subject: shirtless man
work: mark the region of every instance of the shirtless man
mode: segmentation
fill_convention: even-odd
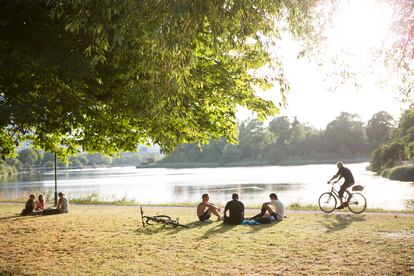
[[[221,219],[219,212],[222,210],[212,203],[209,203],[209,195],[207,194],[203,194],[202,197],[202,202],[198,204],[197,211],[197,215],[200,221],[204,221],[208,220],[211,216],[211,212],[212,213],[217,216],[217,220],[220,221]]]

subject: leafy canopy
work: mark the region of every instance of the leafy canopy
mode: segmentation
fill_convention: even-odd
[[[167,153],[183,142],[207,142],[209,138],[223,137],[232,142],[237,141],[236,106],[240,105],[256,112],[260,118],[277,113],[278,109],[272,103],[256,96],[253,87],[270,88],[276,82],[283,93],[287,86],[278,61],[270,58],[269,48],[283,29],[274,22],[287,22],[286,27],[297,36],[309,30],[311,9],[316,1],[242,1],[218,0],[204,1],[172,0],[142,1],[131,0],[115,1],[74,0],[60,1],[33,0],[29,1],[8,0],[0,2],[0,130],[0,154],[3,158],[13,154],[18,143],[25,139],[31,139],[34,145],[62,156],[75,153],[80,149],[108,154],[121,150],[135,150],[139,143],[157,143]],[[256,71],[265,64],[275,71],[266,76]]]

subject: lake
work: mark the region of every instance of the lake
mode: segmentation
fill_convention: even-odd
[[[125,198],[146,204],[180,203],[197,202],[203,193],[209,193],[212,202],[223,204],[230,199],[233,192],[239,193],[241,200],[246,204],[257,205],[267,200],[269,192],[276,192],[281,200],[287,205],[291,203],[310,204],[317,204],[319,195],[331,187],[325,183],[337,172],[335,164],[320,164],[316,165],[245,167],[170,169],[159,168],[137,169],[133,167],[121,167],[73,170],[58,170],[58,191],[63,191],[69,198],[76,198],[95,193],[103,200],[111,200]],[[375,175],[365,169],[369,163],[358,163],[346,165],[352,171],[357,184],[365,186],[363,193],[367,197],[368,207],[400,210],[405,209],[405,200],[414,199],[414,183],[392,181]],[[54,192],[54,172],[42,172],[34,174],[20,174],[10,178],[0,179],[0,194],[3,199],[12,199],[31,192]]]

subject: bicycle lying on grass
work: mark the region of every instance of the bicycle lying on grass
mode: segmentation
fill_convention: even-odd
[[[361,193],[357,192],[352,193],[346,190],[344,194],[344,199],[345,205],[351,212],[356,214],[360,214],[365,211],[367,205],[365,197]],[[330,213],[334,211],[338,207],[337,204],[339,200],[339,196],[338,192],[334,187],[334,183],[329,183],[333,185],[332,186],[331,191],[323,193],[319,198],[319,206],[322,211],[326,213]],[[352,191],[362,191],[364,186],[358,185],[352,187]]]
[[[144,216],[143,208],[141,207],[140,206],[141,218],[143,227],[145,228],[146,225],[153,225],[157,223],[160,223],[165,225],[174,227],[174,228],[179,226],[187,228],[190,228],[187,226],[179,223],[178,218],[176,220],[172,220],[170,216],[164,215],[148,216]]]

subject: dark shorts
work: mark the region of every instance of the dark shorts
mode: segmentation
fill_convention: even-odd
[[[244,219],[245,218],[240,218],[235,220],[230,218],[231,217],[225,216],[224,215],[223,221],[224,219],[224,223],[232,225],[237,225],[241,224]]]
[[[208,220],[211,216],[212,215],[208,214],[208,211],[206,211],[202,214],[204,215],[199,216],[199,220],[202,221]]]
[[[347,188],[352,187],[350,186],[354,185],[354,183],[345,183],[340,186],[340,190],[338,192],[339,197],[343,197],[343,195]]]

